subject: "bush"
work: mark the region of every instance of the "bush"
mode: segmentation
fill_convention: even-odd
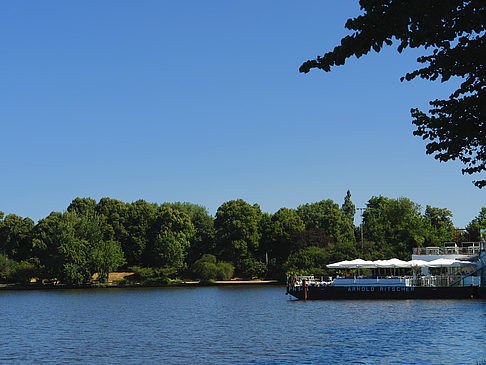
[[[5,282],[9,282],[11,274],[15,271],[18,265],[18,263],[13,260],[9,259],[8,256],[0,253],[0,281]]]
[[[212,255],[205,254],[198,260],[193,264],[192,269],[193,277],[201,279],[203,281],[207,281],[216,279],[219,280],[229,280],[233,275],[234,271],[234,267],[232,264],[225,262],[216,262],[216,257]]]
[[[129,268],[129,270],[133,271],[134,275],[129,278],[131,282],[132,281],[140,282],[145,285],[166,285],[170,284],[174,281],[171,277],[177,273],[177,269],[173,268],[146,268],[135,266]]]
[[[308,247],[291,254],[284,266],[284,267],[288,273],[292,272],[301,275],[314,275],[318,276],[327,274],[327,270],[326,266],[329,262],[329,253],[324,249],[316,247]]]
[[[220,280],[230,280],[233,276],[234,270],[234,266],[231,264],[227,262],[220,262],[216,265],[217,273],[217,279]]]
[[[31,263],[26,261],[21,261],[17,266],[15,271],[11,272],[9,277],[10,281],[26,285],[30,284],[31,278],[38,276],[39,270],[35,265]]]
[[[260,261],[256,260],[252,258],[247,258],[241,262],[242,270],[243,274],[247,275],[250,279],[257,278],[263,278],[265,277],[267,272],[267,268],[266,264]]]

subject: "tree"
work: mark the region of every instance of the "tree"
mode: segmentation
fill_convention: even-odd
[[[143,256],[150,237],[149,237],[158,207],[156,204],[151,204],[143,200],[139,200],[128,205],[128,210],[126,214],[125,227],[127,234],[126,240],[122,241],[122,246],[128,266],[132,266],[136,265],[143,266]]]
[[[95,200],[91,198],[82,198],[76,197],[71,203],[68,207],[67,210],[69,212],[74,212],[80,215],[87,214],[93,214],[97,204]]]
[[[107,241],[100,240],[94,245],[90,253],[90,259],[93,271],[98,273],[98,280],[105,283],[108,279],[110,273],[125,263],[124,255],[119,242],[111,240]]]
[[[394,256],[403,259],[410,259],[412,248],[425,243],[426,231],[420,205],[417,204],[406,198],[391,199],[383,196],[378,197],[373,197],[368,201],[367,208],[363,214],[363,229],[365,238],[370,241],[374,242],[376,246],[374,250],[379,251],[384,258],[389,258]]]
[[[329,262],[329,253],[324,249],[316,247],[309,247],[292,253],[285,264],[285,268],[288,274],[309,275],[321,275],[327,273],[326,266]]]
[[[486,240],[486,207],[482,207],[482,208],[478,215],[468,224],[467,228],[470,234],[470,239],[473,241],[482,241]]]
[[[314,247],[325,248],[335,243],[332,237],[326,234],[325,230],[321,228],[309,228],[304,231],[295,233],[293,236],[293,250],[300,250],[309,247]]]
[[[173,267],[179,269],[183,268],[184,264],[184,260],[190,246],[190,241],[194,234],[194,228],[188,215],[181,211],[166,206],[158,209],[151,224],[149,238],[144,253],[144,263],[150,266],[165,268]]]
[[[324,230],[325,234],[333,238],[337,242],[354,242],[355,240],[353,227],[348,217],[345,216],[338,204],[329,199],[315,203],[302,205],[297,208],[297,213],[305,224],[306,229],[313,228],[320,228]]]
[[[63,282],[72,285],[79,285],[88,284],[95,272],[99,272],[101,281],[106,280],[110,271],[114,270],[124,262],[119,242],[103,240],[103,218],[95,214],[84,214],[80,215],[75,212],[58,213],[54,212],[39,222],[34,231],[34,246],[36,251],[48,277],[59,279]]]
[[[234,271],[234,267],[230,263],[224,262],[217,262],[216,257],[210,254],[204,254],[201,258],[195,261],[192,268],[193,275],[197,278],[204,280],[227,280],[231,279]]]
[[[295,210],[286,208],[280,208],[271,218],[271,230],[268,234],[267,242],[265,244],[270,258],[275,258],[279,265],[283,264],[292,250],[294,242],[294,235],[305,230],[305,225]]]
[[[454,226],[451,218],[452,214],[450,210],[443,208],[438,208],[427,205],[424,215],[427,233],[425,239],[425,246],[437,246],[449,241],[453,241],[454,230]]]
[[[347,193],[344,199],[343,206],[342,204],[341,209],[344,215],[349,221],[353,226],[354,222],[354,218],[356,211],[355,205],[352,203],[350,190],[347,190]]]
[[[8,214],[4,219],[0,219],[0,252],[4,253],[11,259],[18,261],[27,260],[31,257],[32,249],[32,231],[34,227],[34,222],[29,218],[23,218],[14,214]]]
[[[205,207],[186,202],[183,203],[179,202],[173,203],[165,203],[161,206],[167,206],[185,213],[189,216],[192,224],[193,224],[195,232],[190,242],[190,246],[186,260],[190,264],[198,258],[202,252],[207,253],[214,252],[214,239],[215,233],[214,224],[214,220]]]
[[[442,1],[428,0],[359,0],[363,14],[353,19],[348,19],[345,26],[354,33],[343,38],[340,45],[316,59],[307,61],[301,65],[300,71],[306,73],[314,68],[330,71],[332,66],[344,64],[346,59],[354,55],[358,58],[368,53],[372,49],[379,52],[384,45],[392,45],[395,39],[398,43],[398,52],[402,52],[404,48],[432,48],[431,52],[417,59],[424,67],[406,74],[402,79],[409,81],[417,77],[433,81],[440,78],[443,83],[454,77],[462,79],[460,87],[446,100],[435,100],[430,102],[431,108],[427,114],[415,108],[411,110],[413,122],[417,128],[413,134],[429,141],[425,151],[440,161],[459,160],[464,163],[463,173],[472,174],[486,171],[486,135],[484,126],[486,122],[486,69],[485,65],[486,53],[486,2],[482,0],[446,0]],[[473,183],[480,188],[486,185],[486,180],[478,180]]]
[[[262,215],[260,208],[257,204],[251,205],[241,199],[224,202],[217,210],[215,221],[217,252],[221,259],[234,263],[240,273],[246,274],[246,270],[257,265],[250,259],[253,259],[258,250],[260,237],[260,222]]]
[[[58,278],[62,281],[70,285],[81,285],[89,283],[95,271],[92,262],[92,249],[99,244],[103,237],[101,223],[99,217],[91,215],[79,215],[76,213],[66,212],[62,216],[57,228],[55,236],[51,238],[51,244],[54,244],[61,259],[61,264]]]

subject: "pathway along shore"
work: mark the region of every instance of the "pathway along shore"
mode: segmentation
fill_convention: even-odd
[[[133,282],[126,282],[125,279],[134,274],[131,272],[115,272],[109,274],[109,280],[106,284],[96,283],[80,286],[71,286],[64,284],[50,284],[33,283],[29,285],[11,284],[0,284],[0,290],[48,290],[71,289],[86,289],[109,288],[133,288],[156,287],[169,287],[202,286],[221,286],[244,285],[281,285],[283,284],[276,280],[246,280],[236,279],[221,281],[208,281],[186,280],[165,285],[149,284],[151,285]],[[125,282],[122,284],[119,282]]]

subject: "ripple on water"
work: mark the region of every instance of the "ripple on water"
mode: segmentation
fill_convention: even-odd
[[[486,358],[486,301],[435,301],[431,300],[401,301],[294,301],[285,296],[283,287],[213,287],[207,288],[87,290],[65,291],[0,292],[2,330],[0,334],[0,362],[37,363],[47,362],[68,363],[152,363],[156,362],[182,364],[246,363],[251,364],[340,364],[344,363],[367,364],[474,364]]]

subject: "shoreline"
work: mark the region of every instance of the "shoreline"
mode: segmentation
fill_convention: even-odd
[[[37,290],[62,290],[85,289],[110,289],[141,288],[165,288],[188,287],[203,287],[226,286],[245,286],[268,285],[285,285],[276,280],[228,280],[226,281],[203,282],[199,281],[186,281],[164,285],[150,285],[137,283],[122,285],[118,285],[117,282],[109,282],[105,284],[93,284],[78,286],[72,286],[64,284],[33,284],[29,285],[11,284],[0,284],[0,291],[14,291]]]

